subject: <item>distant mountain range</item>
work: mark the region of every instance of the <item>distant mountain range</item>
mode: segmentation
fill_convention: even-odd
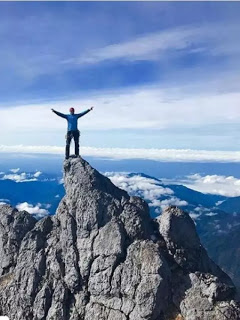
[[[7,180],[0,180],[0,202],[4,202],[9,203],[13,206],[26,202],[34,206],[38,204],[42,207],[47,207],[50,215],[55,214],[58,205],[65,192],[63,186],[59,181],[59,179],[50,177],[40,177],[38,181],[18,182],[14,181],[6,179]]]

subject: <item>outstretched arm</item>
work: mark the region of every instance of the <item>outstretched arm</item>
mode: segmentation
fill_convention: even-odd
[[[82,117],[83,116],[92,110],[93,110],[93,107],[91,107],[91,108],[81,113],[77,114],[76,114],[78,118]]]
[[[53,112],[59,116],[66,119],[68,117],[66,115],[53,109],[51,109],[52,111]]]

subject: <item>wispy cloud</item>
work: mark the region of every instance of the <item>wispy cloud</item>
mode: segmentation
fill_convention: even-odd
[[[45,3],[30,7],[23,3],[19,6],[15,4],[8,8],[6,4],[1,4],[0,17],[0,37],[1,43],[0,64],[2,75],[0,81],[1,101],[16,99],[45,98],[68,95],[93,88],[99,88],[103,84],[103,88],[121,87],[125,88],[136,83],[150,83],[155,83],[163,80],[163,68],[168,76],[173,70],[173,80],[182,83],[184,70],[189,70],[188,81],[192,82],[194,73],[194,78],[199,78],[199,73],[204,69],[204,79],[208,79],[213,61],[208,58],[221,58],[215,63],[217,70],[233,70],[238,75],[240,46],[238,41],[239,27],[237,12],[231,11],[231,15],[226,4],[226,14],[221,4],[216,3],[210,6],[182,4],[164,4],[160,3],[152,4],[141,3],[129,4],[117,3],[113,6],[107,3],[76,4],[70,2],[58,7],[57,11],[51,4]],[[139,66],[143,60],[151,63],[142,67],[150,77],[134,68],[136,60]],[[133,69],[126,75],[126,61]],[[14,99],[11,94],[13,86],[15,90]],[[194,72],[194,67],[198,67],[198,72]],[[214,69],[213,75],[218,78]],[[106,69],[106,61],[108,66],[111,69]],[[130,79],[133,75],[132,83]],[[95,86],[90,85],[94,82]]]
[[[10,169],[11,172],[15,173],[19,172],[20,168],[15,168],[17,169]]]
[[[138,37],[129,41],[106,46],[102,48],[99,48],[89,52],[81,57],[65,61],[65,63],[87,64],[98,63],[106,60],[117,59],[137,60],[141,60],[146,59],[146,60],[157,59],[162,54],[169,50],[180,50],[191,46],[199,41],[199,36],[204,33],[202,29],[198,28],[180,27],[181,28],[166,30],[162,31],[148,34],[143,36]]]
[[[122,59],[131,61],[140,60],[159,60],[159,59],[175,57],[183,54],[184,50],[186,50],[190,53],[202,53],[210,55],[237,54],[239,53],[240,48],[239,44],[234,41],[236,34],[239,29],[238,25],[232,25],[224,26],[217,24],[206,24],[199,26],[182,26],[175,28],[164,30],[139,36],[131,40],[125,42],[113,44],[87,52],[88,53],[79,57],[66,60],[65,63],[84,64],[94,64],[113,59]]]

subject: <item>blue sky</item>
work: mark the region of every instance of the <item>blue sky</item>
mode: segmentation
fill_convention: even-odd
[[[240,24],[239,20],[240,3],[235,2],[60,2],[0,2],[0,72],[0,145],[5,146],[63,146],[66,127],[65,121],[54,116],[49,110],[54,108],[66,113],[71,105],[80,111],[95,105],[94,112],[81,119],[82,145],[97,148],[190,149],[237,151],[239,147],[240,111],[239,107],[240,89],[240,46],[239,42]]]

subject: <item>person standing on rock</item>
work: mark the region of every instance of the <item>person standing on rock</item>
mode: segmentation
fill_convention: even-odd
[[[68,122],[68,129],[66,137],[66,141],[65,158],[68,159],[69,157],[71,140],[74,139],[75,145],[75,155],[79,157],[79,138],[80,134],[78,128],[78,119],[86,114],[92,110],[93,110],[93,106],[91,108],[85,111],[78,114],[75,114],[75,110],[74,108],[70,108],[69,110],[70,114],[64,114],[53,109],[51,109],[54,113],[61,117],[66,119]]]

